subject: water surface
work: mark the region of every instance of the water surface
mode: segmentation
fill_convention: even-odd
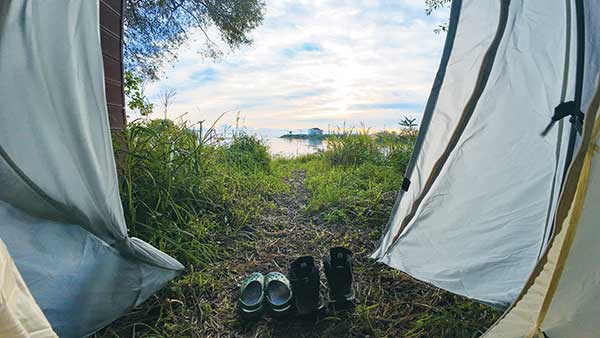
[[[324,150],[326,145],[327,140],[317,139],[295,139],[274,137],[270,137],[265,140],[271,154],[276,157],[285,157],[289,158],[314,153],[320,150]]]

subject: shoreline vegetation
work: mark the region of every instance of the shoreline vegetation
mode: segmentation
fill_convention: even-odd
[[[415,141],[415,135],[387,132],[372,134],[360,131],[330,137],[323,152],[291,158],[272,158],[263,141],[240,130],[229,141],[212,129],[202,135],[190,131],[185,124],[164,120],[130,122],[122,135],[125,142],[115,142],[121,172],[120,189],[130,235],[143,239],[176,258],[186,267],[185,271],[155,295],[123,317],[91,337],[98,338],[189,338],[223,337],[336,338],[343,337],[476,338],[501,315],[495,309],[422,283],[401,272],[378,263],[370,258],[389,216]],[[311,254],[319,259],[333,245],[343,245],[353,249],[358,303],[355,311],[312,321],[262,319],[255,322],[242,322],[235,311],[240,281],[251,271],[278,271],[286,273],[289,263],[299,255]]]
[[[369,129],[365,128],[360,130],[342,130],[335,132],[314,135],[308,134],[286,134],[279,136],[279,138],[286,139],[298,139],[321,140],[344,137],[350,137],[358,135],[366,135],[377,138],[387,138],[396,136],[401,137],[405,136],[408,137],[416,137],[417,132],[418,130],[413,128],[396,131],[387,131],[385,130],[372,133]]]
[[[334,137],[336,135],[330,134],[317,135],[299,134],[286,134],[281,136],[278,138],[289,139],[309,139],[322,140],[327,139],[331,137]]]

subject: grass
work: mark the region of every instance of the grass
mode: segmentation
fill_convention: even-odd
[[[220,257],[219,247],[246,226],[255,222],[261,209],[268,204],[268,196],[283,188],[281,183],[273,178],[270,172],[270,157],[266,147],[255,137],[239,134],[229,144],[209,130],[208,136],[200,137],[183,124],[175,124],[170,121],[157,120],[150,122],[131,122],[123,134],[127,148],[120,162],[120,168],[122,172],[121,191],[127,221],[131,235],[143,238],[179,260],[185,265],[203,269]]]
[[[292,159],[271,159],[264,144],[255,137],[237,131],[232,140],[226,140],[211,128],[200,134],[190,131],[190,126],[169,121],[136,122],[129,124],[123,136],[128,148],[118,147],[122,173],[121,194],[131,235],[144,239],[181,261],[187,270],[145,303],[97,334],[96,338],[150,337],[154,338],[205,337],[434,337],[461,338],[476,337],[497,318],[499,313],[487,307],[431,287],[395,270],[376,264],[368,258],[389,216],[414,142],[414,134],[380,133],[373,136],[366,131],[340,134],[328,139],[327,149],[320,153]],[[285,269],[285,265],[299,253],[314,252],[321,254],[330,245],[347,245],[357,253],[355,270],[360,303],[353,314],[340,317],[330,317],[318,323],[275,322],[241,323],[235,313],[236,284],[246,273],[255,269]]]
[[[307,174],[306,184],[312,194],[307,207],[310,211],[318,213],[326,225],[339,224],[355,227],[366,227],[376,232],[381,230],[386,222],[391,211],[396,192],[402,181],[402,177],[409,160],[414,136],[386,133],[381,133],[375,136],[370,135],[366,130],[360,133],[339,135],[329,139],[326,150],[320,154],[291,159],[279,159],[273,165],[284,173],[293,170],[305,170]]]

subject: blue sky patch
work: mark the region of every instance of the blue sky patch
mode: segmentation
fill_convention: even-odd
[[[191,74],[190,79],[196,83],[200,83],[200,84],[212,82],[216,81],[218,78],[218,72],[213,68],[204,68],[206,69],[199,70]]]
[[[309,43],[307,42],[290,48],[286,48],[282,51],[284,55],[291,58],[296,56],[297,54],[305,52],[308,53],[314,53],[323,51],[322,47],[319,44],[315,43]]]

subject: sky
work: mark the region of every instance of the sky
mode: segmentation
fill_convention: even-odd
[[[212,123],[224,112],[219,124],[234,124],[237,116],[244,127],[267,134],[281,133],[290,130],[298,132],[315,126],[327,130],[346,126],[347,128],[364,126],[374,130],[397,129],[399,121],[405,116],[418,118],[422,112],[438,65],[446,35],[433,33],[436,27],[447,20],[449,9],[443,9],[426,17],[424,0],[267,0],[264,24],[250,34],[254,44],[226,54],[217,61],[205,58],[199,51],[205,41],[201,32],[193,32],[190,39],[178,52],[178,61],[165,67],[161,80],[147,85],[145,92],[157,106],[151,118],[163,117],[158,106],[160,91],[175,89],[177,94],[167,116],[172,119],[182,116],[191,123],[202,120]]]

